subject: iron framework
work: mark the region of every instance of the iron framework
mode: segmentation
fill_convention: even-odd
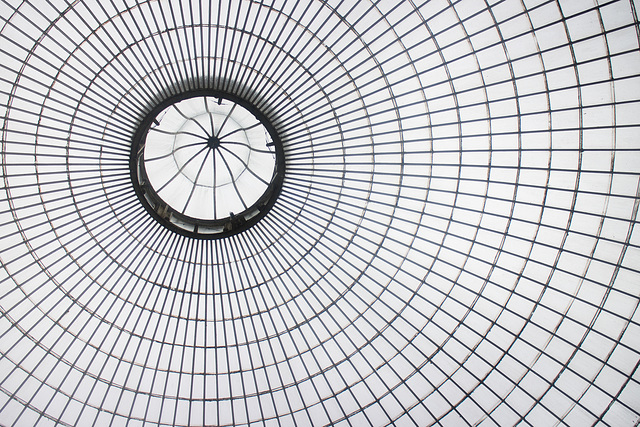
[[[638,223],[640,160],[640,53],[636,0],[358,0],[190,0],[1,0],[0,5],[0,112],[2,143],[2,181],[0,205],[0,425],[398,425],[637,425],[640,414],[640,231]],[[133,136],[143,120],[161,100],[199,90],[227,92],[246,101],[267,117],[281,141],[286,167],[279,195],[263,218],[247,230],[218,239],[202,239],[165,228],[143,207],[132,183],[129,164]]]

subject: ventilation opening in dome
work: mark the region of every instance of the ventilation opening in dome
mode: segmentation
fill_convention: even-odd
[[[277,133],[266,117],[255,107],[242,99],[226,94],[198,91],[172,97],[159,104],[145,117],[134,136],[130,164],[133,184],[140,201],[156,220],[168,228],[188,236],[202,238],[219,238],[244,231],[265,216],[279,195],[284,175],[284,157],[282,145]]]

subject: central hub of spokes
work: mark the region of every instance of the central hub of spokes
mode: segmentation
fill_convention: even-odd
[[[148,115],[134,137],[131,158],[132,179],[141,202],[160,223],[173,230],[193,237],[204,238],[223,237],[243,231],[255,224],[267,213],[279,195],[284,175],[284,157],[282,145],[276,132],[266,118],[251,104],[232,96],[215,92],[186,94],[164,101]]]
[[[214,136],[212,136],[207,139],[207,145],[212,149],[216,149],[220,146],[221,142],[221,141],[218,137]]]

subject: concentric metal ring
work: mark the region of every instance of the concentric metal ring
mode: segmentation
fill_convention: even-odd
[[[217,92],[199,90],[180,94],[164,101],[154,108],[142,122],[134,136],[131,151],[131,171],[134,188],[141,202],[154,218],[171,230],[196,238],[221,238],[240,233],[255,224],[268,213],[280,193],[285,172],[285,160],[281,141],[270,122],[256,108],[237,97]]]

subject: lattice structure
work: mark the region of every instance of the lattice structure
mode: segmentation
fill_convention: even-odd
[[[2,185],[0,193],[0,425],[183,425],[514,425],[637,425],[640,415],[640,231],[638,223],[640,160],[640,61],[637,1],[468,0],[340,1],[1,0],[0,5],[0,112],[2,136]],[[160,104],[196,93],[221,94],[246,106],[268,126],[264,152],[281,147],[283,160],[276,195],[249,227],[231,225],[213,239],[170,222],[145,196],[135,172],[135,136]],[[197,160],[210,181],[191,180],[186,208],[207,220],[238,220],[235,215],[210,217],[197,186],[214,188],[224,164]],[[181,127],[168,133],[199,135],[202,150],[223,150],[214,124],[201,135]],[[202,104],[212,122],[231,115],[209,100]],[[173,142],[167,153],[181,166],[182,144]],[[243,195],[252,187],[239,184],[234,194]],[[238,117],[236,131],[249,132]],[[250,170],[248,154],[237,155]]]

